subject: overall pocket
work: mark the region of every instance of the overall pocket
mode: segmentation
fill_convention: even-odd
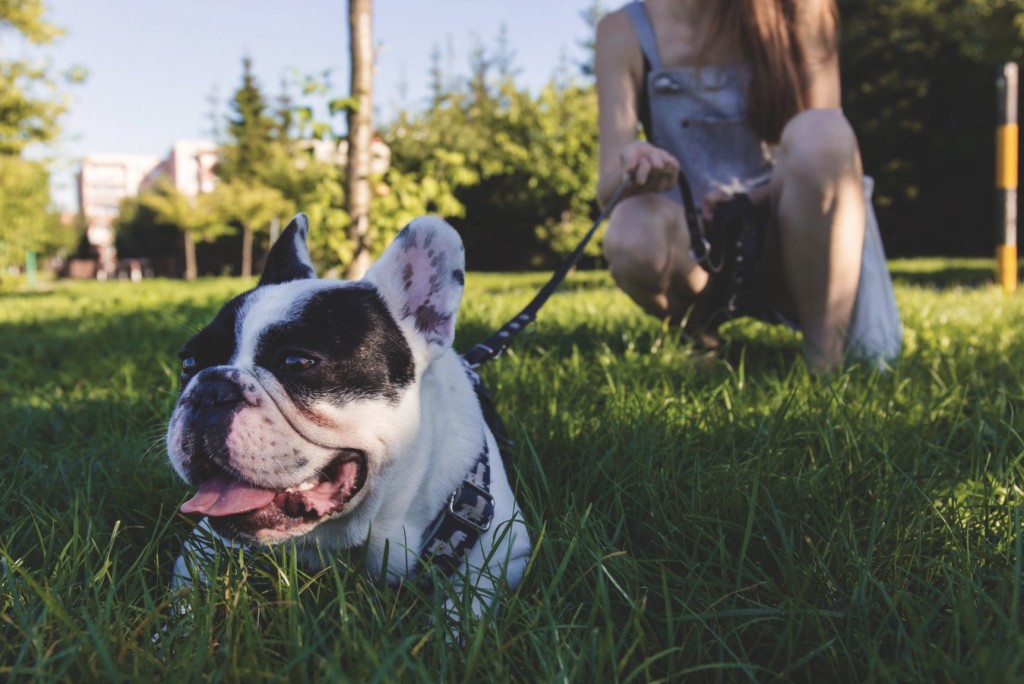
[[[678,133],[684,158],[679,160],[694,188],[695,198],[699,203],[707,193],[714,189],[722,188],[735,192],[744,192],[749,190],[754,181],[770,174],[772,166],[771,154],[768,146],[762,143],[744,118],[713,118],[687,117],[680,120]]]

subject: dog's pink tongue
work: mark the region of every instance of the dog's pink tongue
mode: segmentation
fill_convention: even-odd
[[[216,517],[239,514],[262,508],[270,504],[276,496],[276,491],[259,488],[222,475],[213,478],[201,484],[195,496],[181,505],[180,512],[187,514],[196,514]]]

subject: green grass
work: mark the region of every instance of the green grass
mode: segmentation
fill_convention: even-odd
[[[190,620],[171,620],[170,568],[191,523],[174,511],[188,494],[167,463],[161,437],[176,391],[176,348],[228,298],[246,286],[240,281],[54,284],[48,291],[0,293],[0,675],[12,680],[119,681],[656,681],[1020,681],[1024,676],[1021,507],[1024,497],[1024,295],[1005,296],[991,287],[988,261],[894,261],[906,334],[905,355],[887,374],[854,367],[826,380],[808,376],[795,334],[741,320],[726,329],[727,344],[716,358],[699,357],[630,304],[601,273],[575,273],[508,353],[483,371],[515,439],[510,471],[537,546],[527,577],[494,621],[470,625],[465,646],[453,646],[435,620],[442,598],[380,584],[345,562],[313,575],[297,565],[287,549],[248,568],[230,555],[217,559],[212,587],[201,590]],[[456,346],[463,349],[492,331],[527,302],[545,275],[470,274]]]

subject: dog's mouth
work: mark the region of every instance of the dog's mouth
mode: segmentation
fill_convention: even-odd
[[[360,452],[346,450],[332,461],[317,477],[283,489],[268,489],[254,485],[225,472],[218,473],[201,484],[195,496],[181,505],[180,511],[186,514],[205,515],[236,530],[254,532],[259,529],[281,529],[305,523],[314,523],[342,510],[362,488],[366,479],[366,456]]]

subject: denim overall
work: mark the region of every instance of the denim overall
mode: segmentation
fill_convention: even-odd
[[[651,142],[673,154],[692,189],[697,205],[711,191],[745,192],[769,182],[773,166],[772,149],[757,137],[748,122],[746,96],[750,74],[747,65],[712,65],[682,68],[664,68],[658,54],[654,31],[642,2],[637,0],[624,7],[631,20],[646,62],[645,96],[640,103],[640,119]],[[899,356],[902,345],[902,329],[871,199],[873,180],[866,177],[864,183],[867,218],[857,299],[847,336],[848,356],[876,363],[893,360]],[[771,322],[783,322],[795,327],[777,312],[758,311],[752,313]],[[682,198],[678,187],[664,193],[681,204]]]

